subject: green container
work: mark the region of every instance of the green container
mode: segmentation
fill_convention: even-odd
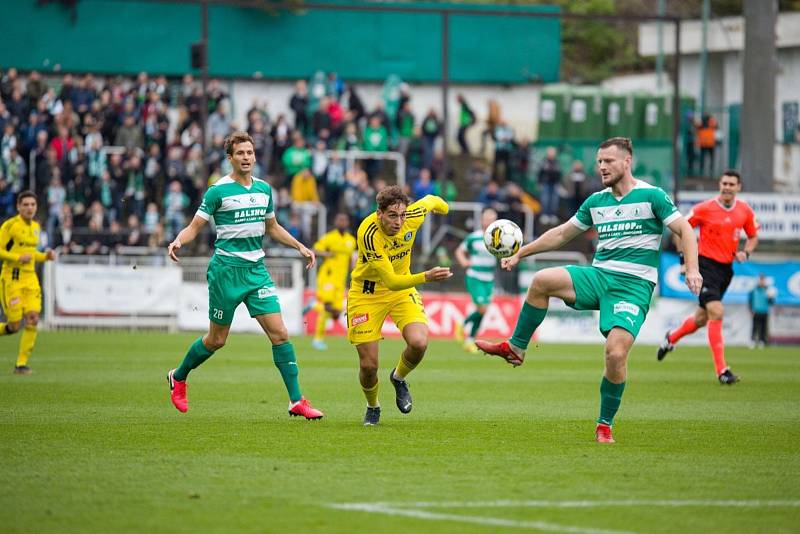
[[[572,92],[567,120],[566,138],[570,140],[578,140],[600,142],[605,132],[603,101],[603,93],[599,87],[589,86],[585,87],[575,87]]]
[[[605,138],[620,137],[636,138],[639,134],[638,120],[641,116],[641,103],[636,100],[633,94],[609,94],[604,95],[604,112]]]
[[[641,134],[641,139],[656,141],[668,141],[672,139],[673,125],[673,98],[671,94],[665,93],[664,94],[654,95],[639,96],[643,109],[642,113]]]
[[[561,141],[565,136],[565,129],[571,94],[571,90],[568,85],[560,84],[545,87],[542,91],[540,96],[539,111],[539,121],[538,134],[537,138],[541,141]]]

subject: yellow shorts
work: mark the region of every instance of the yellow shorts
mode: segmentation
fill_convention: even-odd
[[[428,322],[421,297],[415,288],[405,290],[381,292],[376,294],[365,295],[359,292],[350,291],[348,295],[347,311],[348,337],[351,344],[357,345],[382,339],[381,330],[387,315],[391,317],[401,332],[407,324],[420,323],[427,324]]]
[[[34,273],[32,276],[25,276],[18,280],[13,280],[4,278],[0,280],[2,287],[0,294],[4,313],[8,322],[15,322],[20,321],[25,313],[32,312],[40,312],[42,304],[41,295],[41,290],[38,279]]]
[[[344,284],[340,283],[338,284],[326,278],[319,277],[317,281],[317,301],[324,304],[330,304],[332,308],[339,310],[343,309],[345,289]]]

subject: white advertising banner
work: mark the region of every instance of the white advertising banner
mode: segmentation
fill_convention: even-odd
[[[208,307],[208,287],[206,283],[184,282],[180,287],[178,318],[178,327],[182,330],[191,330],[202,331],[207,330],[209,322]],[[281,308],[282,317],[290,335],[300,335],[303,330],[302,303],[302,286],[294,289],[278,288],[277,293]],[[251,318],[245,305],[241,304],[235,311],[231,331],[236,332],[263,332],[258,323]]]
[[[742,193],[736,196],[747,202],[753,209],[760,226],[759,237],[767,239],[796,239],[800,231],[800,196],[772,194]],[[679,191],[678,196],[678,207],[683,215],[687,214],[693,205],[713,197],[716,193],[710,192],[688,191]]]
[[[173,315],[177,312],[180,289],[182,282],[182,271],[175,267],[145,267],[94,265],[79,265],[56,263],[54,267],[55,271],[55,300],[59,313],[85,315],[117,314],[122,315]]]

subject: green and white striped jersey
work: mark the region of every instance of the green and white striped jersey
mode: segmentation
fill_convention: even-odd
[[[472,265],[467,269],[466,275],[481,281],[490,282],[494,281],[494,275],[497,259],[486,249],[482,230],[476,230],[468,235],[459,246],[463,250],[468,254]]]
[[[216,229],[215,253],[242,265],[250,265],[264,257],[263,243],[266,219],[275,217],[271,187],[265,181],[255,178],[249,190],[234,180],[227,174],[207,189],[196,215],[207,220],[213,218]]]
[[[570,221],[584,231],[594,225],[599,239],[592,266],[608,270],[629,274],[656,283],[662,235],[664,227],[682,216],[668,195],[662,189],[638,180],[634,188],[624,197],[617,199],[610,188],[594,193],[584,202]]]

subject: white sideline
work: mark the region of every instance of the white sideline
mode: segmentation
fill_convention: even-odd
[[[630,532],[581,527],[538,521],[521,521],[508,519],[426,511],[427,508],[587,508],[652,506],[650,507],[716,507],[739,508],[793,508],[800,507],[800,500],[599,500],[595,501],[585,500],[559,501],[545,500],[496,500],[492,501],[385,502],[363,503],[331,503],[327,506],[335,509],[366,512],[436,521],[447,521],[504,527],[520,528],[552,532],[576,534],[634,534]]]
[[[579,527],[539,521],[521,521],[499,518],[430,512],[418,509],[401,509],[382,505],[363,503],[346,503],[344,504],[330,504],[329,507],[344,510],[350,510],[377,513],[394,516],[400,516],[437,521],[447,521],[504,527],[521,528],[551,532],[575,534],[635,534],[631,532]]]

